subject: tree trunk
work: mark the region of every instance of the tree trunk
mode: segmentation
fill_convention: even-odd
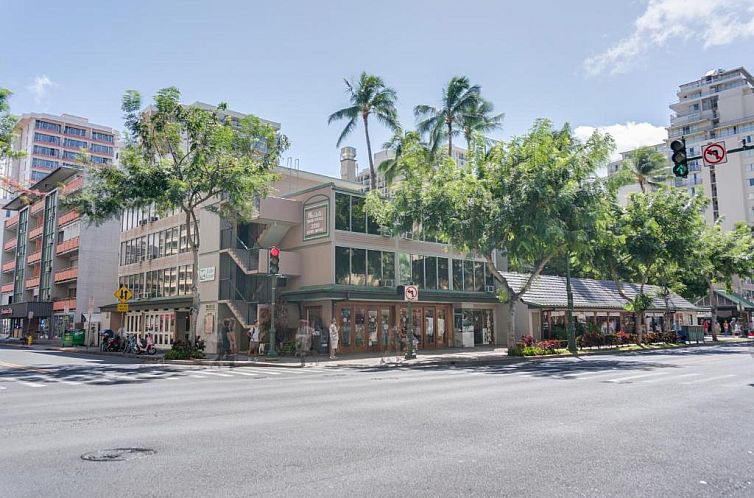
[[[452,124],[451,122],[447,122],[448,132],[448,154],[452,159]]]
[[[644,342],[643,338],[643,334],[645,323],[645,313],[643,310],[635,314],[635,320],[637,320],[637,344],[641,344]]]
[[[641,179],[639,179],[639,183],[640,189],[643,194],[646,193],[644,181]]]
[[[710,300],[711,318],[710,328],[713,342],[717,342],[718,340],[716,329],[717,325],[717,314],[718,302],[717,295],[714,291],[714,288],[711,281],[707,279],[708,287],[708,291]]]
[[[567,256],[566,267],[566,281],[567,303],[567,331],[568,349],[570,352],[575,354],[577,351],[575,325],[573,319],[573,314],[574,306],[572,288],[571,283],[570,258]]]
[[[516,344],[515,323],[515,300],[510,299],[508,302],[509,324],[507,346],[509,348]]]
[[[197,322],[200,303],[200,298],[198,284],[198,277],[199,263],[198,259],[199,239],[198,225],[195,214],[192,209],[185,209],[186,219],[186,227],[187,241],[190,246],[192,253],[192,283],[191,287],[192,297],[192,305],[190,311],[190,326],[189,339],[193,345],[196,340]]]
[[[362,114],[366,139],[369,164],[370,172],[370,190],[377,190],[377,180],[372,153],[371,144],[369,136],[368,127],[368,114]]]

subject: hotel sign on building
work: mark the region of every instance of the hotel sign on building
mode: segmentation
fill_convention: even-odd
[[[320,197],[309,201],[304,207],[304,233],[303,240],[309,240],[329,236],[328,221],[328,212],[329,200],[323,196],[317,196]]]

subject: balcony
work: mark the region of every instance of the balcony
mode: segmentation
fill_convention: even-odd
[[[5,293],[9,293],[14,291],[14,284],[13,282],[2,285],[0,288],[0,292]]]
[[[58,222],[59,227],[72,223],[80,218],[80,212],[73,210],[59,217]]]
[[[38,287],[40,283],[40,277],[34,277],[26,280],[26,289],[30,289],[36,287]]]
[[[34,253],[28,255],[27,259],[27,263],[29,264],[33,264],[39,262],[41,259],[41,250]]]
[[[31,214],[35,214],[40,212],[44,210],[45,204],[44,200],[39,200],[32,205],[31,210]]]
[[[33,240],[41,236],[43,233],[44,226],[40,224],[40,226],[33,229],[29,231],[29,240]]]
[[[6,251],[11,251],[16,249],[17,243],[17,238],[14,238],[4,243],[3,248]]]
[[[53,302],[53,311],[60,312],[64,312],[67,308],[69,311],[75,311],[76,307],[76,299],[74,298],[67,299],[57,300]]]
[[[16,266],[15,260],[6,263],[2,265],[2,272],[11,272],[15,270],[15,266]]]
[[[12,217],[5,220],[5,229],[9,229],[17,225],[19,220],[19,215],[16,215]]]
[[[67,184],[63,188],[63,194],[69,194],[82,188],[84,183],[84,177],[78,177]]]
[[[56,253],[59,255],[71,252],[78,250],[79,246],[79,237],[75,237],[65,241],[61,243],[56,245]]]
[[[61,283],[71,281],[77,279],[78,275],[78,267],[73,267],[56,272],[54,276],[54,283]]]

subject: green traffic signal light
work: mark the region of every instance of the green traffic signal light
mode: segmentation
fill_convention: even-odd
[[[686,178],[689,172],[688,165],[688,157],[686,151],[685,137],[682,137],[681,140],[675,140],[671,142],[670,147],[673,152],[671,159],[674,164],[672,169],[674,176],[679,177]]]

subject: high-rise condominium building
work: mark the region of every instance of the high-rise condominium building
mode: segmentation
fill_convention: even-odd
[[[709,224],[721,218],[724,229],[732,229],[736,223],[742,221],[754,226],[754,77],[743,67],[730,70],[717,69],[709,72],[697,80],[681,85],[677,93],[678,100],[669,107],[674,111],[668,131],[668,142],[685,136],[689,156],[699,156],[704,145],[716,142],[724,142],[728,150],[738,148],[745,144],[752,148],[738,153],[729,154],[725,163],[715,166],[705,166],[701,160],[690,161],[688,178],[675,180],[675,186],[687,188],[691,193],[701,192],[712,200],[706,212],[706,219]]]
[[[24,151],[26,156],[11,161],[7,176],[24,185],[30,185],[37,182],[59,167],[79,168],[81,151],[86,150],[92,162],[104,165],[112,165],[116,159],[117,133],[112,128],[91,123],[86,118],[65,114],[59,116],[36,113],[23,114],[15,128],[16,135],[14,146],[15,150]]]

